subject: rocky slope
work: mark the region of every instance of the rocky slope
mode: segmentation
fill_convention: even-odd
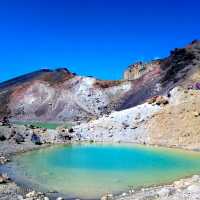
[[[167,94],[171,89],[177,85],[181,85],[186,87],[200,79],[200,41],[194,41],[184,48],[176,49],[172,51],[169,57],[157,60],[147,63],[140,62],[130,66],[126,71],[124,75],[125,80],[113,81],[108,81],[98,80],[92,77],[82,77],[70,72],[64,68],[53,70],[43,70],[32,73],[1,83],[0,88],[0,117],[7,115],[16,120],[55,121],[85,121],[89,119],[97,118],[114,110],[121,110],[135,106],[142,103],[147,99],[155,95],[160,95]]]
[[[184,148],[195,149],[200,149],[200,126],[199,128],[200,120],[200,90],[191,90],[184,89],[180,87],[175,87],[171,92],[170,103],[164,107],[158,112],[150,119],[148,121],[146,125],[146,130],[147,128],[150,140],[149,143],[158,145],[167,146],[175,146]]]
[[[200,41],[195,40],[190,44],[184,48],[177,48],[171,52],[169,57],[163,59],[155,60],[151,62],[145,63],[139,62],[135,64],[129,66],[129,68],[125,71],[124,75],[124,79],[132,81],[134,87],[127,93],[127,97],[119,107],[118,110],[123,110],[121,109],[129,108],[143,102],[148,98],[154,95],[161,95],[166,94],[173,88],[178,85],[181,85],[185,87],[199,80],[200,70]]]
[[[131,84],[126,81],[101,81],[91,77],[85,77],[77,76],[71,73],[66,69],[59,69],[55,70],[43,70],[38,72],[23,76],[13,80],[0,84],[0,102],[2,106],[0,112],[2,117],[5,115],[10,115],[13,119],[24,120],[59,121],[67,121],[72,120],[76,121],[98,116],[112,109],[122,96],[131,88]]]
[[[170,97],[164,96],[165,97],[159,96],[155,98],[148,99],[146,103],[124,110],[114,112],[107,116],[104,116],[100,118],[74,127],[74,137],[79,137],[83,140],[110,142],[129,142],[142,144],[157,145],[162,146],[182,148],[196,150],[200,150],[200,130],[199,126],[200,122],[200,90],[192,89],[185,89],[179,86],[170,91]]]

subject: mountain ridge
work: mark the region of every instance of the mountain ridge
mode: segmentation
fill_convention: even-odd
[[[124,72],[124,78],[120,80],[101,80],[88,76],[79,76],[71,72],[66,68],[60,68],[53,70],[45,69],[34,72],[0,83],[0,102],[2,106],[0,110],[0,118],[8,115],[13,119],[18,120],[51,121],[86,121],[109,113],[115,110],[122,110],[133,107],[144,102],[153,96],[167,94],[173,88],[178,85],[187,87],[200,79],[200,41],[196,40],[183,48],[177,48],[171,51],[170,56],[150,62],[146,63],[139,62],[132,65]]]

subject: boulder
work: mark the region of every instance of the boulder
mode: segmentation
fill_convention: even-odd
[[[10,135],[9,133],[8,139],[9,139],[13,138],[16,134],[16,131],[15,130],[11,130]]]
[[[25,139],[23,135],[19,133],[16,133],[14,137],[13,138],[16,143],[19,144],[25,141]]]
[[[7,139],[4,134],[0,133],[0,141],[5,141]]]
[[[71,141],[73,137],[73,136],[68,133],[60,133],[59,136],[59,138],[65,141]]]
[[[73,128],[72,128],[68,129],[69,134],[70,133],[73,133],[74,132]]]
[[[37,197],[37,193],[34,191],[32,191],[30,192],[25,195],[27,197],[25,198],[30,198]]]
[[[109,193],[101,197],[101,200],[110,200],[114,199],[112,194],[109,194]]]
[[[166,98],[162,96],[158,96],[156,99],[156,102],[154,102],[158,105],[165,105],[169,103],[167,99]]]
[[[0,174],[0,184],[3,184],[8,182],[9,180],[8,176],[5,174]]]
[[[36,135],[38,134],[33,133],[31,137],[31,141],[36,145],[41,145],[42,143],[40,136]]]
[[[40,192],[32,191],[28,193],[25,195],[25,200],[49,200],[49,198],[45,196],[45,194]]]
[[[0,156],[0,164],[2,165],[9,161],[9,159],[3,156]]]
[[[59,197],[55,200],[65,200],[63,199],[65,198]]]
[[[8,117],[3,117],[2,121],[0,122],[2,122],[2,126],[10,126],[10,123]]]
[[[196,111],[194,111],[194,115],[195,117],[199,117],[200,116],[200,112]]]
[[[166,98],[163,96],[155,96],[151,98],[146,101],[150,104],[153,104],[156,105],[154,104],[159,105],[165,105],[169,103],[167,98]]]

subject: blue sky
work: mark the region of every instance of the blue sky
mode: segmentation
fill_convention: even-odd
[[[103,79],[120,79],[124,69],[130,64],[138,60],[149,60],[158,57],[163,57],[168,55],[170,50],[174,48],[183,46],[194,39],[199,39],[200,33],[200,14],[199,10],[200,4],[200,0],[112,0],[0,0],[0,82],[19,75],[43,68],[67,67],[72,71],[82,75],[91,75]]]

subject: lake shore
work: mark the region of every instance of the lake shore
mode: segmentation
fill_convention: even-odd
[[[198,199],[198,195],[200,194],[200,175],[194,175],[194,176],[176,181],[170,184],[145,188],[141,188],[137,190],[130,190],[125,192],[120,195],[106,194],[100,199],[105,200],[109,199],[124,200],[139,199],[143,200],[148,199],[167,199],[171,200],[185,199]],[[32,188],[22,186],[11,181],[6,182],[8,183],[0,183],[0,199],[7,200],[25,199],[30,200],[38,199],[41,200],[55,199],[59,198],[60,194],[40,193],[40,191],[36,192],[32,192]],[[12,160],[12,156],[25,152],[39,149],[48,147],[53,145],[60,144],[66,144],[70,141],[59,140],[54,138],[53,140],[49,139],[50,137],[46,133],[46,143],[41,145],[35,145],[32,141],[31,143],[30,137],[26,138],[24,142],[18,144],[12,141],[0,141],[0,151],[1,159],[4,157]],[[8,128],[3,127],[8,131]],[[25,130],[30,131],[29,128]],[[78,141],[71,141],[75,143]]]

